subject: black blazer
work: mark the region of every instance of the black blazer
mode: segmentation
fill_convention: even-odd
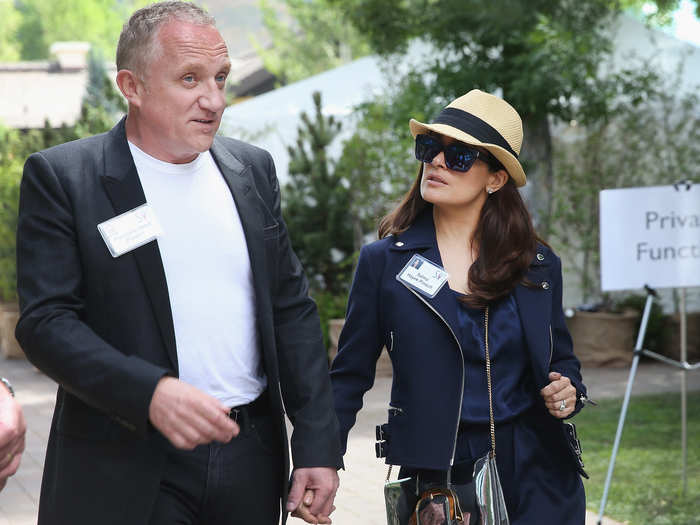
[[[97,231],[97,224],[146,202],[127,143],[124,119],[111,132],[61,145],[29,156],[21,183],[17,246],[18,290],[22,312],[15,333],[29,360],[59,384],[44,470],[39,516],[39,524],[145,524],[157,494],[164,457],[165,438],[148,422],[148,407],[157,382],[166,374],[177,376],[179,368],[167,284],[156,240],[114,259]],[[294,424],[292,456],[295,467],[341,466],[337,421],[333,411],[326,357],[315,304],[308,296],[307,281],[292,249],[280,210],[279,188],[271,156],[265,151],[232,139],[216,137],[211,152],[231,191],[242,222],[250,257],[256,295],[257,317],[270,400],[284,448],[286,474],[289,470],[284,410]]]
[[[460,416],[459,403],[464,368],[455,334],[459,332],[452,294],[447,284],[431,299],[409,288],[395,278],[416,252],[439,265],[440,260],[430,206],[408,230],[398,236],[390,236],[362,248],[350,294],[345,324],[339,339],[339,351],[330,370],[336,410],[340,424],[342,451],[346,448],[348,434],[362,405],[362,396],[374,383],[375,364],[383,347],[387,348],[393,365],[393,380],[388,412],[388,440],[386,444],[386,462],[390,464],[447,471],[451,463]],[[549,383],[548,372],[557,371],[570,378],[579,395],[586,395],[580,372],[580,364],[573,352],[572,341],[566,326],[562,309],[562,280],[560,259],[545,246],[540,246],[526,277],[533,286],[518,285],[514,290],[535,385],[538,391]],[[542,410],[540,431],[560,436],[558,454],[575,469],[575,458],[570,456],[562,422],[550,415],[538,393],[534,393]],[[575,413],[581,409],[583,401],[577,401]]]

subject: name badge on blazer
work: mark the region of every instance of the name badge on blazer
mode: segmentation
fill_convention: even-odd
[[[435,297],[442,287],[448,281],[448,274],[444,269],[418,254],[415,254],[401,271],[396,276],[397,280],[431,298]]]
[[[116,258],[149,242],[159,237],[163,232],[160,224],[152,208],[147,203],[98,224],[97,228],[112,256]]]

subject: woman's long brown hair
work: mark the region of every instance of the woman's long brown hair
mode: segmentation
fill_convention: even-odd
[[[536,235],[530,215],[513,180],[509,177],[507,183],[496,192],[488,196],[483,206],[473,238],[466,241],[473,243],[478,254],[468,272],[468,282],[469,294],[465,297],[464,302],[473,307],[483,307],[507,295],[521,282],[525,281],[526,274],[536,252],[537,242],[541,241]],[[407,230],[422,211],[431,205],[421,198],[420,188],[424,165],[421,163],[417,178],[395,209],[380,221],[378,235],[380,239],[392,234],[397,235]]]

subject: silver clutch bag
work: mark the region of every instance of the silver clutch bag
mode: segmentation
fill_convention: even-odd
[[[502,489],[496,465],[496,458],[490,452],[478,459],[474,466],[473,481],[474,481],[477,505],[479,509],[481,525],[509,525],[509,520],[506,508]]]

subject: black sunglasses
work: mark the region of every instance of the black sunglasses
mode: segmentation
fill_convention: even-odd
[[[418,134],[415,138],[415,155],[417,160],[425,163],[429,163],[442,151],[444,151],[445,164],[448,169],[461,172],[467,172],[478,158],[488,163],[489,155],[465,144],[457,142],[454,142],[448,145],[443,145],[439,138],[428,134]]]

